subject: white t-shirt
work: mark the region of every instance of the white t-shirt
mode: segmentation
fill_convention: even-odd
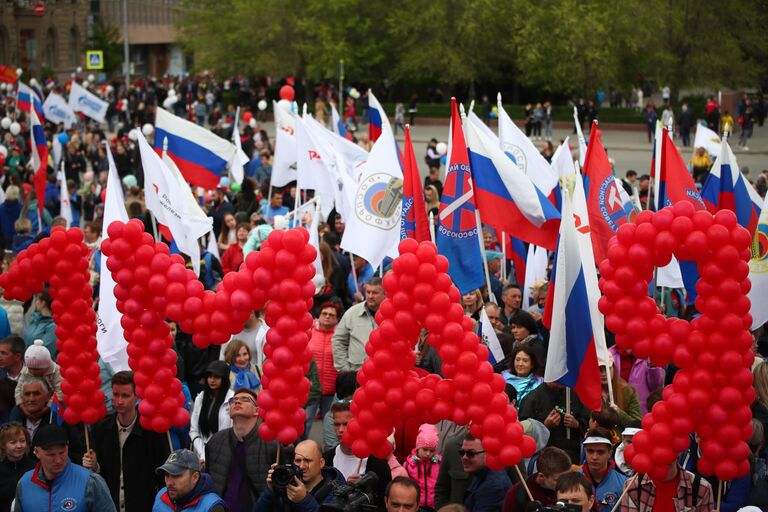
[[[356,473],[362,476],[366,473],[367,458],[361,460],[353,455],[347,455],[342,452],[340,445],[335,448],[335,454],[333,460],[333,467],[340,471],[346,480],[352,475]],[[358,472],[358,465],[360,465],[360,468]]]

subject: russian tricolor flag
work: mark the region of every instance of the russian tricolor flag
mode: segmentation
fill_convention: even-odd
[[[654,144],[660,144],[661,154],[658,179],[656,181],[656,207],[657,211],[667,206],[683,201],[687,201],[693,204],[696,210],[704,209],[704,204],[685,163],[670,136],[666,128],[662,128],[660,138],[656,140]]]
[[[39,213],[42,215],[43,206],[45,202],[45,192],[47,183],[48,149],[47,143],[43,127],[35,111],[30,112],[31,122],[31,129],[30,133],[31,141],[31,151],[34,174],[33,182],[36,195]]]
[[[388,121],[384,110],[369,88],[368,95],[369,107],[369,138],[372,143],[378,139],[382,132],[382,128],[384,120]]]
[[[331,112],[332,128],[333,132],[342,137],[348,140],[352,141],[352,136],[347,131],[343,121],[338,112],[334,104],[331,104]]]
[[[754,237],[762,207],[762,200],[755,190],[746,180],[740,171],[734,155],[727,140],[723,137],[720,156],[715,162],[704,184],[701,195],[708,210],[713,214],[719,210],[727,209],[736,213],[739,224],[749,230],[750,234]]]
[[[237,149],[233,144],[202,127],[174,115],[162,108],[157,108],[154,144],[154,149],[159,154],[163,153],[165,139],[168,143],[167,153],[179,169],[187,182],[209,190],[215,189],[226,172],[227,166],[237,157]]]
[[[474,177],[476,203],[484,222],[522,240],[553,250],[555,248],[560,218],[560,214],[552,203],[504,152],[471,123],[466,123],[465,127],[469,152],[469,157]]]
[[[524,242],[520,239],[505,233],[505,239],[503,242],[506,246],[505,250],[507,259],[513,262],[516,283],[522,286],[525,280],[526,270],[527,250]],[[500,230],[494,230],[498,233],[502,233]]]
[[[553,298],[552,313],[552,320],[544,379],[547,382],[557,382],[573,389],[585,406],[593,410],[600,410],[602,405],[602,388],[585,275],[580,252],[578,236],[572,212],[570,196],[566,188],[563,192],[563,208],[556,253],[549,294]]]
[[[34,89],[19,81],[17,91],[17,109],[25,112],[30,113],[33,105],[39,121],[44,123],[45,119],[43,112],[43,102]]]

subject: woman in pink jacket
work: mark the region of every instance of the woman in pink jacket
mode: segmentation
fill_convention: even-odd
[[[641,412],[644,415],[648,410],[646,404],[647,397],[656,390],[663,387],[665,372],[663,368],[653,366],[648,359],[639,359],[633,354],[631,350],[623,350],[615,345],[608,350],[612,356],[617,373],[622,379],[626,380],[637,393],[640,404]]]
[[[406,460],[404,465],[409,476],[417,482],[420,488],[420,506],[434,507],[434,490],[440,467],[441,455],[436,453],[438,434],[437,428],[430,424],[424,424],[419,427],[419,431],[416,441],[416,446]]]

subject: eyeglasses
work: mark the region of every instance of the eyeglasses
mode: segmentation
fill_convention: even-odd
[[[474,457],[479,454],[485,453],[485,450],[478,451],[468,450],[457,450],[461,458],[466,457],[469,459],[475,458]]]
[[[249,403],[249,402],[254,405],[256,405],[256,403],[251,397],[235,396],[237,397],[233,397],[227,402],[231,406],[237,404],[242,404]]]

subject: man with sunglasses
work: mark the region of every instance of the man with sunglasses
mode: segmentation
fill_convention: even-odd
[[[230,512],[250,512],[256,502],[264,491],[269,469],[276,459],[278,446],[277,441],[265,442],[258,435],[259,416],[257,412],[256,391],[246,388],[240,388],[229,401],[232,427],[221,430],[212,436],[206,446],[206,464],[208,472],[214,480],[217,494],[223,498]],[[281,451],[281,463],[293,460],[293,450],[285,449]]]
[[[468,432],[464,438],[459,453],[464,471],[472,475],[472,480],[465,494],[464,505],[469,512],[495,512],[500,510],[507,492],[513,484],[505,471],[492,471],[486,465],[486,455],[481,442]]]

